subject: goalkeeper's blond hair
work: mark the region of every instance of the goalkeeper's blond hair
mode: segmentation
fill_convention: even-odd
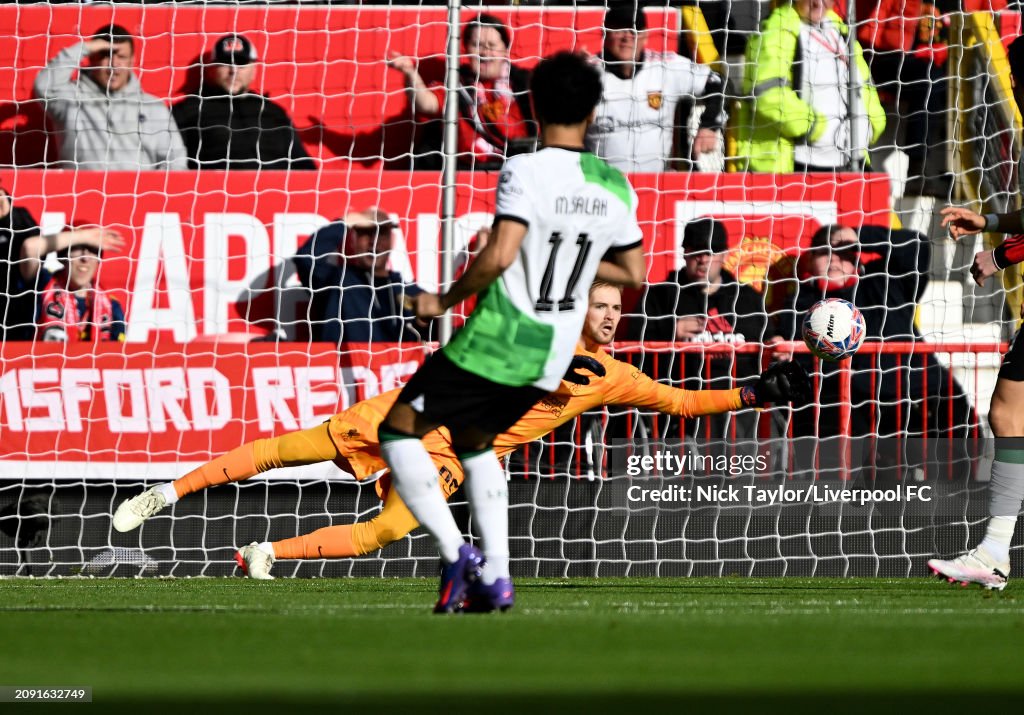
[[[617,289],[621,295],[622,289],[620,285],[609,282],[602,279],[595,279],[591,285],[589,290],[588,295],[592,295],[595,290],[600,288],[607,287]]]

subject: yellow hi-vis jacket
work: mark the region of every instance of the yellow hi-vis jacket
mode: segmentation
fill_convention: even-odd
[[[791,4],[776,9],[763,23],[760,34],[752,36],[748,42],[740,108],[738,115],[738,139],[737,158],[741,169],[759,172],[785,173],[794,171],[794,144],[806,140],[818,140],[826,130],[826,118],[801,98],[800,28],[802,20]],[[861,84],[859,115],[866,112],[871,129],[871,143],[876,142],[885,128],[885,114],[874,86],[860,45],[855,39],[853,43],[857,71],[856,78]],[[828,16],[845,38],[850,29],[835,12],[829,11]]]

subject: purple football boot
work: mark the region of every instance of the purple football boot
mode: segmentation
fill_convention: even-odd
[[[434,609],[434,613],[451,613],[460,611],[468,589],[478,581],[483,560],[483,555],[479,549],[469,544],[463,544],[459,549],[459,555],[457,561],[443,565],[439,590],[439,598]]]
[[[463,611],[469,613],[483,613],[495,611],[507,611],[513,606],[515,597],[514,587],[511,580],[507,578],[498,578],[493,584],[485,585],[479,580],[470,585],[467,591]]]

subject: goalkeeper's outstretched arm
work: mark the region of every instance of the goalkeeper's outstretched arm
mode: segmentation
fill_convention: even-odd
[[[613,362],[604,403],[651,409],[664,413],[685,418],[691,418],[722,413],[752,407],[763,407],[769,404],[804,403],[812,398],[809,376],[801,365],[789,362],[772,364],[753,384],[744,387],[724,390],[687,390],[659,383],[630,365],[617,360]]]

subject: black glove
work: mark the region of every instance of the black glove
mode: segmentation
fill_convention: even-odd
[[[606,368],[596,359],[588,356],[580,355],[575,355],[572,360],[568,369],[563,377],[563,380],[580,385],[588,385],[590,382],[590,376],[576,371],[580,369],[585,369],[597,377],[604,377],[606,374]]]
[[[743,388],[741,394],[745,405],[749,406],[762,407],[769,403],[792,403],[798,406],[811,401],[811,386],[809,377],[805,369],[798,362],[788,361],[773,364],[761,375],[753,386]]]

